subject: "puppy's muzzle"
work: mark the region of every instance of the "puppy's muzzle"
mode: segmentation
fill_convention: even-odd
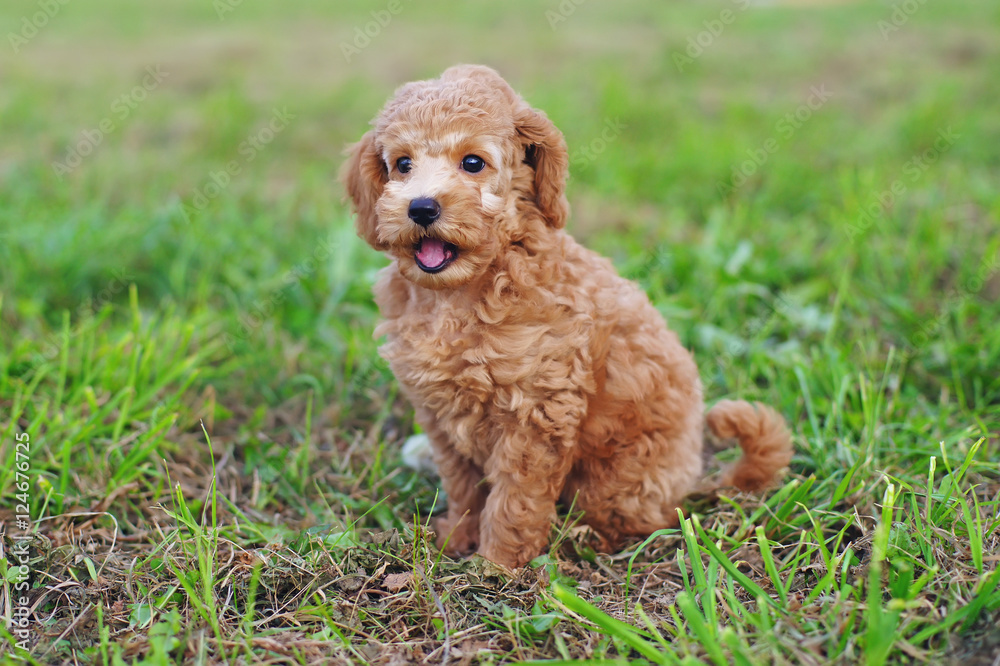
[[[422,227],[426,228],[441,216],[441,208],[437,201],[431,198],[418,198],[411,200],[408,210],[408,215],[411,220]]]

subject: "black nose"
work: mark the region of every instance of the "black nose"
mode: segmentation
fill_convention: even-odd
[[[439,218],[441,209],[438,203],[432,198],[420,198],[411,200],[408,211],[408,216],[416,223],[423,227],[427,227]]]

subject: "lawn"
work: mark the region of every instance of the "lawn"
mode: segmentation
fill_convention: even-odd
[[[452,3],[403,0],[358,4],[173,0],[169,2],[6,0],[0,8],[0,454],[0,616],[0,663],[503,663],[536,660],[678,664],[997,664],[1000,639],[1000,6],[990,2],[563,2]],[[783,483],[767,493],[693,496],[680,526],[611,554],[597,553],[567,506],[548,553],[513,573],[480,559],[452,560],[435,550],[428,518],[447,504],[433,476],[403,466],[400,445],[415,431],[412,412],[376,351],[372,277],[387,262],[356,237],[337,176],[346,144],[357,139],[397,84],[436,75],[457,61],[490,64],[564,131],[572,155],[569,230],[642,286],[698,361],[708,401],[736,397],[767,402],[787,416],[797,452]]]

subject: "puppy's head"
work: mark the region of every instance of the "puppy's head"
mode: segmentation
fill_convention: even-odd
[[[374,121],[374,127],[351,149],[342,177],[357,214],[357,231],[371,246],[394,257],[402,274],[417,285],[434,289],[454,288],[473,281],[504,251],[547,226],[562,227],[569,211],[564,192],[568,163],[564,138],[544,114],[529,107],[495,71],[486,67],[465,65],[448,68],[439,79],[414,82],[401,87]]]

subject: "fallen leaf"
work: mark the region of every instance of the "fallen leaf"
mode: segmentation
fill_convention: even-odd
[[[412,573],[408,572],[401,573],[387,574],[383,582],[383,586],[388,590],[392,592],[407,588],[411,585],[413,578]]]

